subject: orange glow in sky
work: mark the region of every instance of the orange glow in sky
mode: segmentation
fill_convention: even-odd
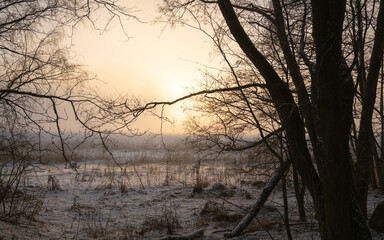
[[[186,27],[178,27],[162,31],[165,23],[141,23],[131,20],[126,25],[127,34],[131,37],[128,41],[117,23],[102,35],[88,26],[79,26],[72,41],[72,49],[77,58],[93,73],[97,75],[99,79],[109,83],[102,88],[109,92],[128,93],[153,101],[170,101],[187,94],[185,87],[194,85],[202,76],[198,70],[199,66],[196,62],[203,65],[212,65],[209,54],[212,50],[209,40],[199,31]],[[156,13],[156,1],[144,0],[127,1],[130,6],[135,6],[142,11],[135,13],[142,20],[148,22],[152,21],[160,13]],[[175,126],[165,125],[163,129],[165,133],[182,133],[181,125],[184,118],[179,105],[172,107],[168,107],[167,117],[176,122]],[[148,129],[152,132],[159,132],[160,126],[160,120],[153,118],[138,120],[138,126],[144,130]]]

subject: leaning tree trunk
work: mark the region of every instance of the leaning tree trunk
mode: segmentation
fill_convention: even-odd
[[[258,213],[264,205],[269,196],[276,186],[277,184],[280,180],[283,174],[285,174],[291,163],[291,161],[288,157],[288,159],[284,160],[281,165],[275,172],[268,183],[263,189],[261,194],[256,202],[248,213],[238,224],[238,225],[232,230],[233,231],[225,236],[231,238],[234,237],[239,236],[246,228],[257,215]]]

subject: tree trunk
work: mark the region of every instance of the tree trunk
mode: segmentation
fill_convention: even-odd
[[[377,26],[374,39],[374,43],[370,60],[370,64],[364,93],[362,93],[362,110],[361,117],[358,140],[358,151],[356,169],[356,188],[360,205],[365,215],[366,215],[366,209],[368,190],[368,186],[370,175],[370,169],[373,161],[371,152],[372,148],[371,143],[372,121],[372,117],[376,96],[376,92],[380,69],[382,64],[384,43],[384,1],[381,0],[377,20]]]
[[[341,53],[341,37],[345,8],[345,1],[312,1],[313,16],[314,22],[313,31],[317,49],[317,79],[313,79],[317,84],[318,93],[319,99],[320,134],[316,143],[324,147],[324,158],[320,160],[323,164],[319,167],[319,171],[323,173],[320,179],[311,160],[305,136],[304,124],[290,90],[286,83],[281,79],[262,53],[258,50],[242,27],[231,4],[230,0],[219,0],[218,4],[231,33],[242,50],[264,78],[269,92],[285,131],[289,150],[301,176],[311,195],[315,206],[317,218],[322,238],[327,240],[340,239],[370,239],[370,233],[364,218],[359,215],[359,208],[355,208],[354,201],[354,195],[349,154],[349,133],[352,115],[353,84],[350,88],[349,82],[340,68],[342,62]]]
[[[263,55],[258,50],[254,45],[249,37],[245,32],[240,23],[229,0],[219,0],[218,3],[221,11],[232,34],[243,51],[265,79],[267,88],[271,96],[278,114],[286,133],[289,151],[292,155],[291,158],[295,162],[300,174],[312,196],[316,196],[317,196],[320,191],[320,181],[317,173],[313,165],[305,137],[305,133],[304,124],[292,95],[288,86],[279,76]],[[318,206],[321,200],[314,197],[314,203]]]
[[[383,90],[384,84],[384,68],[383,59],[382,61],[381,72],[380,93],[380,112],[381,128],[380,149],[380,156],[381,157],[377,156],[377,162],[376,162],[379,186],[380,190],[384,192],[384,91],[383,93],[384,89]]]
[[[284,214],[283,218],[286,231],[287,237],[288,240],[292,240],[292,235],[289,223],[289,206],[288,202],[287,193],[286,178],[285,171],[282,171],[281,174],[282,189],[283,195],[284,210]],[[281,161],[281,165],[284,165],[284,163],[285,162]]]
[[[379,162],[378,159],[377,142],[376,140],[373,132],[371,132],[371,148],[372,156],[371,175],[371,187],[374,189],[378,188],[378,183],[377,179],[378,175],[376,170],[377,170]]]
[[[307,221],[306,216],[304,201],[305,191],[305,186],[304,184],[299,178],[296,167],[293,164],[293,177],[295,193],[298,207],[299,217],[299,218],[301,222],[305,222]],[[301,188],[300,185],[300,181],[301,183]]]
[[[349,137],[352,120],[353,86],[352,79],[345,73],[347,68],[345,65],[341,50],[342,32],[346,2],[341,0],[335,1],[319,1],[312,1],[313,25],[313,35],[316,46],[316,61],[317,79],[311,84],[317,84],[319,100],[318,104],[320,123],[319,135],[322,142],[324,154],[324,159],[323,164],[319,167],[321,173],[322,185],[322,190],[324,198],[325,220],[325,228],[321,229],[323,239],[331,240],[342,239],[371,239],[370,233],[364,218],[359,214],[359,208],[355,209],[353,182],[349,154]]]

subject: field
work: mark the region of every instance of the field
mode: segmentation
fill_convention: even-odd
[[[29,165],[28,170],[20,182],[23,196],[28,197],[15,197],[13,204],[26,213],[24,217],[0,222],[0,239],[178,239],[171,237],[184,236],[197,232],[202,236],[188,239],[223,239],[225,234],[231,231],[256,201],[274,171],[273,164],[251,159],[249,153],[225,154],[211,160],[203,154],[179,147],[172,150],[156,149],[155,145],[147,147],[138,144],[113,150],[114,160],[106,159],[103,152],[90,148],[81,149],[77,157],[76,170],[59,161]],[[281,183],[273,192],[260,212],[242,236],[233,239],[288,239],[284,222],[283,193]],[[320,239],[313,211],[310,197],[306,195],[304,199],[308,222],[301,222],[298,215],[295,193],[289,175],[287,196],[289,204],[289,224],[293,239]],[[372,190],[369,195],[369,213],[371,214],[375,206],[384,199],[383,195]],[[384,236],[372,231],[375,239],[384,239]],[[7,166],[3,166],[3,179],[6,174]]]

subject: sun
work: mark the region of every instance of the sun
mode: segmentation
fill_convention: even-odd
[[[182,70],[167,70],[169,71],[164,71],[164,72],[157,75],[157,76],[162,84],[161,89],[161,94],[165,99],[167,101],[172,101],[182,97],[188,94],[187,88],[192,85],[191,72],[191,71],[186,70],[180,71]]]
[[[187,88],[191,85],[192,81],[190,78],[191,74],[185,71],[170,71],[158,76],[162,84],[161,89],[161,101],[171,102],[181,98],[189,94]],[[186,116],[183,107],[184,101],[180,101],[170,106],[166,106],[166,113],[168,118],[176,124],[181,126],[182,122],[186,119]]]

